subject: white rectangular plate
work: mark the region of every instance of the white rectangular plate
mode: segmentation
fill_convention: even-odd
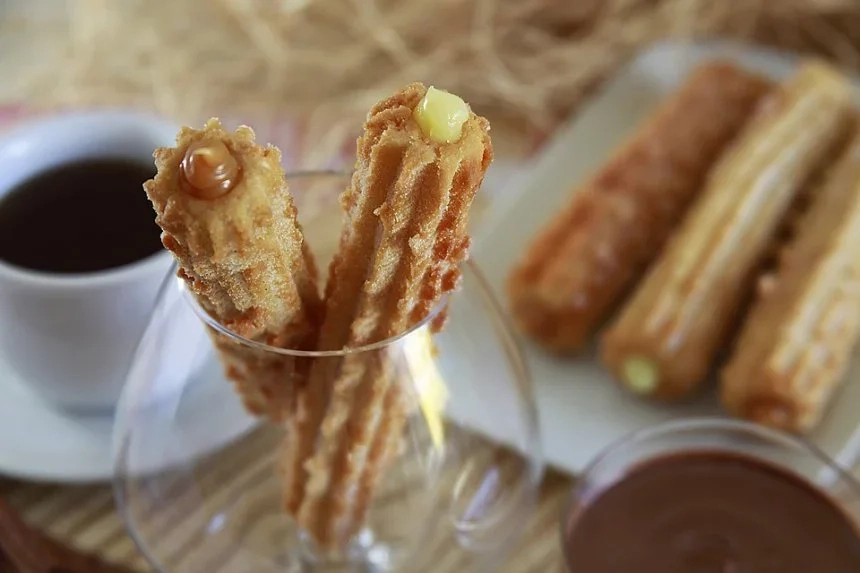
[[[518,199],[487,215],[475,239],[474,258],[486,275],[503,305],[508,305],[503,285],[510,268],[540,226],[568,199],[573,189],[606,160],[611,152],[668,93],[675,89],[694,65],[716,57],[727,58],[778,80],[794,71],[800,58],[796,55],[721,43],[699,44],[664,43],[644,52],[616,75],[566,126],[562,127],[537,162]],[[544,452],[550,464],[576,474],[603,448],[629,432],[658,423],[689,416],[723,415],[712,389],[690,403],[668,406],[654,405],[632,397],[617,386],[593,358],[552,358],[526,339],[521,340],[534,379],[540,416]],[[810,439],[845,465],[854,465],[860,444],[860,359],[855,362],[845,384],[819,429]]]

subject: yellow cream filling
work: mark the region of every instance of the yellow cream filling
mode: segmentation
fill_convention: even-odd
[[[463,125],[469,117],[470,111],[468,106],[460,97],[445,91],[437,89],[431,86],[414,111],[414,118],[425,135],[437,143],[453,143],[461,138]]]

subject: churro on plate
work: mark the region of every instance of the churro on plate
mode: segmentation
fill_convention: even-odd
[[[762,277],[761,288],[728,362],[721,372],[721,397],[726,408],[735,415],[785,430],[804,433],[815,427],[843,378],[860,334],[860,131],[856,133],[823,183],[812,196],[810,209],[799,223],[794,237],[781,253],[775,273]]]
[[[709,169],[740,130],[771,85],[767,80],[724,61],[701,64],[610,159],[608,163],[577,190],[557,215],[539,232],[508,278],[508,292],[513,315],[519,328],[550,350],[562,352],[578,351],[587,343],[591,334],[602,323],[660,251],[675,226],[699,192]]]
[[[602,360],[620,382],[639,395],[669,400],[687,396],[699,387],[714,364],[718,352],[727,347],[740,312],[752,290],[757,271],[793,198],[814,172],[818,170],[843,137],[850,122],[851,87],[847,79],[823,62],[809,61],[764,100],[755,117],[710,173],[703,195],[698,199],[665,249],[602,338]]]
[[[432,314],[446,294],[459,285],[459,266],[467,256],[470,241],[466,232],[469,209],[492,158],[488,124],[455,95],[414,83],[372,107],[357,146],[357,159],[351,183],[340,199],[346,216],[339,249],[330,265],[325,300],[325,313],[318,344],[320,350],[355,348],[379,342],[407,331]],[[406,420],[407,398],[394,376],[395,364],[383,350],[349,354],[341,360],[324,359],[314,362],[306,392],[300,395],[297,416],[288,421],[288,436],[282,452],[286,507],[321,546],[339,545],[355,533],[386,460],[397,444]],[[444,309],[433,319],[439,327],[444,317]]]
[[[252,129],[243,126],[230,134],[216,119],[210,119],[201,131],[184,127],[177,136],[176,147],[155,150],[156,176],[143,185],[154,207],[165,247],[172,251],[179,265],[178,273],[203,309],[222,326],[246,338],[276,347],[311,350],[315,344],[322,308],[313,258],[306,245],[280,162],[281,157],[277,147],[256,145]],[[289,411],[309,366],[289,357],[257,351],[210,330],[229,379],[233,381],[248,411],[280,421]]]

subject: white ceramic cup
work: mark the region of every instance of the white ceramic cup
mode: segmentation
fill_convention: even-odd
[[[23,382],[49,401],[59,406],[76,410],[95,410],[112,408],[118,399],[130,360],[150,315],[158,290],[173,260],[165,250],[133,263],[99,272],[76,274],[55,274],[24,269],[0,262],[0,355],[5,363],[0,368],[10,367]],[[59,115],[24,124],[0,136],[0,203],[5,194],[30,177],[61,164],[88,158],[119,157],[151,162],[155,147],[173,144],[177,126],[156,117],[126,111],[99,111]]]

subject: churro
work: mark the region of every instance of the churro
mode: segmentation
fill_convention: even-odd
[[[317,348],[324,350],[361,347],[399,335],[431,315],[446,293],[453,291],[459,283],[459,266],[468,255],[469,241],[466,231],[469,208],[492,158],[488,122],[472,113],[467,104],[454,95],[414,83],[373,107],[357,144],[356,172],[341,199],[346,219],[339,250],[331,264],[326,288],[325,315]],[[361,520],[393,438],[403,430],[407,397],[396,372],[396,347],[347,355],[343,360],[323,359],[314,363],[306,392],[300,396],[297,415],[290,423],[283,455],[286,507],[322,546],[340,545]],[[438,323],[445,310],[439,310],[434,320]]]
[[[710,168],[741,129],[771,84],[762,78],[721,60],[699,66],[676,92],[666,100],[593,177],[580,187],[557,215],[540,231],[508,278],[508,291],[513,315],[519,328],[549,349],[564,352],[581,350],[588,338],[659,253],[672,230],[698,194]]]
[[[314,262],[306,245],[280,162],[280,153],[275,147],[256,145],[253,130],[244,126],[229,134],[216,119],[210,119],[202,130],[183,128],[178,134],[175,148],[158,148],[154,154],[158,174],[143,185],[155,209],[164,247],[172,251],[179,265],[178,273],[203,309],[217,322],[242,337],[276,347],[309,350],[314,346],[322,310]],[[294,402],[297,387],[304,383],[308,365],[289,357],[252,349],[210,328],[228,377],[233,381],[249,412],[281,421]]]
[[[759,112],[745,129],[736,143],[725,153],[709,177],[705,191],[602,340],[602,359],[618,380],[639,395],[665,399],[681,398],[696,390],[704,380],[719,351],[727,347],[739,313],[753,289],[757,271],[782,220],[797,192],[843,139],[850,122],[851,87],[846,78],[823,62],[807,62],[762,103]]]
[[[844,376],[860,333],[860,174],[860,131],[856,133],[820,188],[813,194],[808,213],[801,219],[794,238],[781,253],[776,271],[762,278],[764,283],[745,323],[732,355],[721,374],[721,397],[726,408],[735,415],[785,430],[804,433],[815,427]]]

